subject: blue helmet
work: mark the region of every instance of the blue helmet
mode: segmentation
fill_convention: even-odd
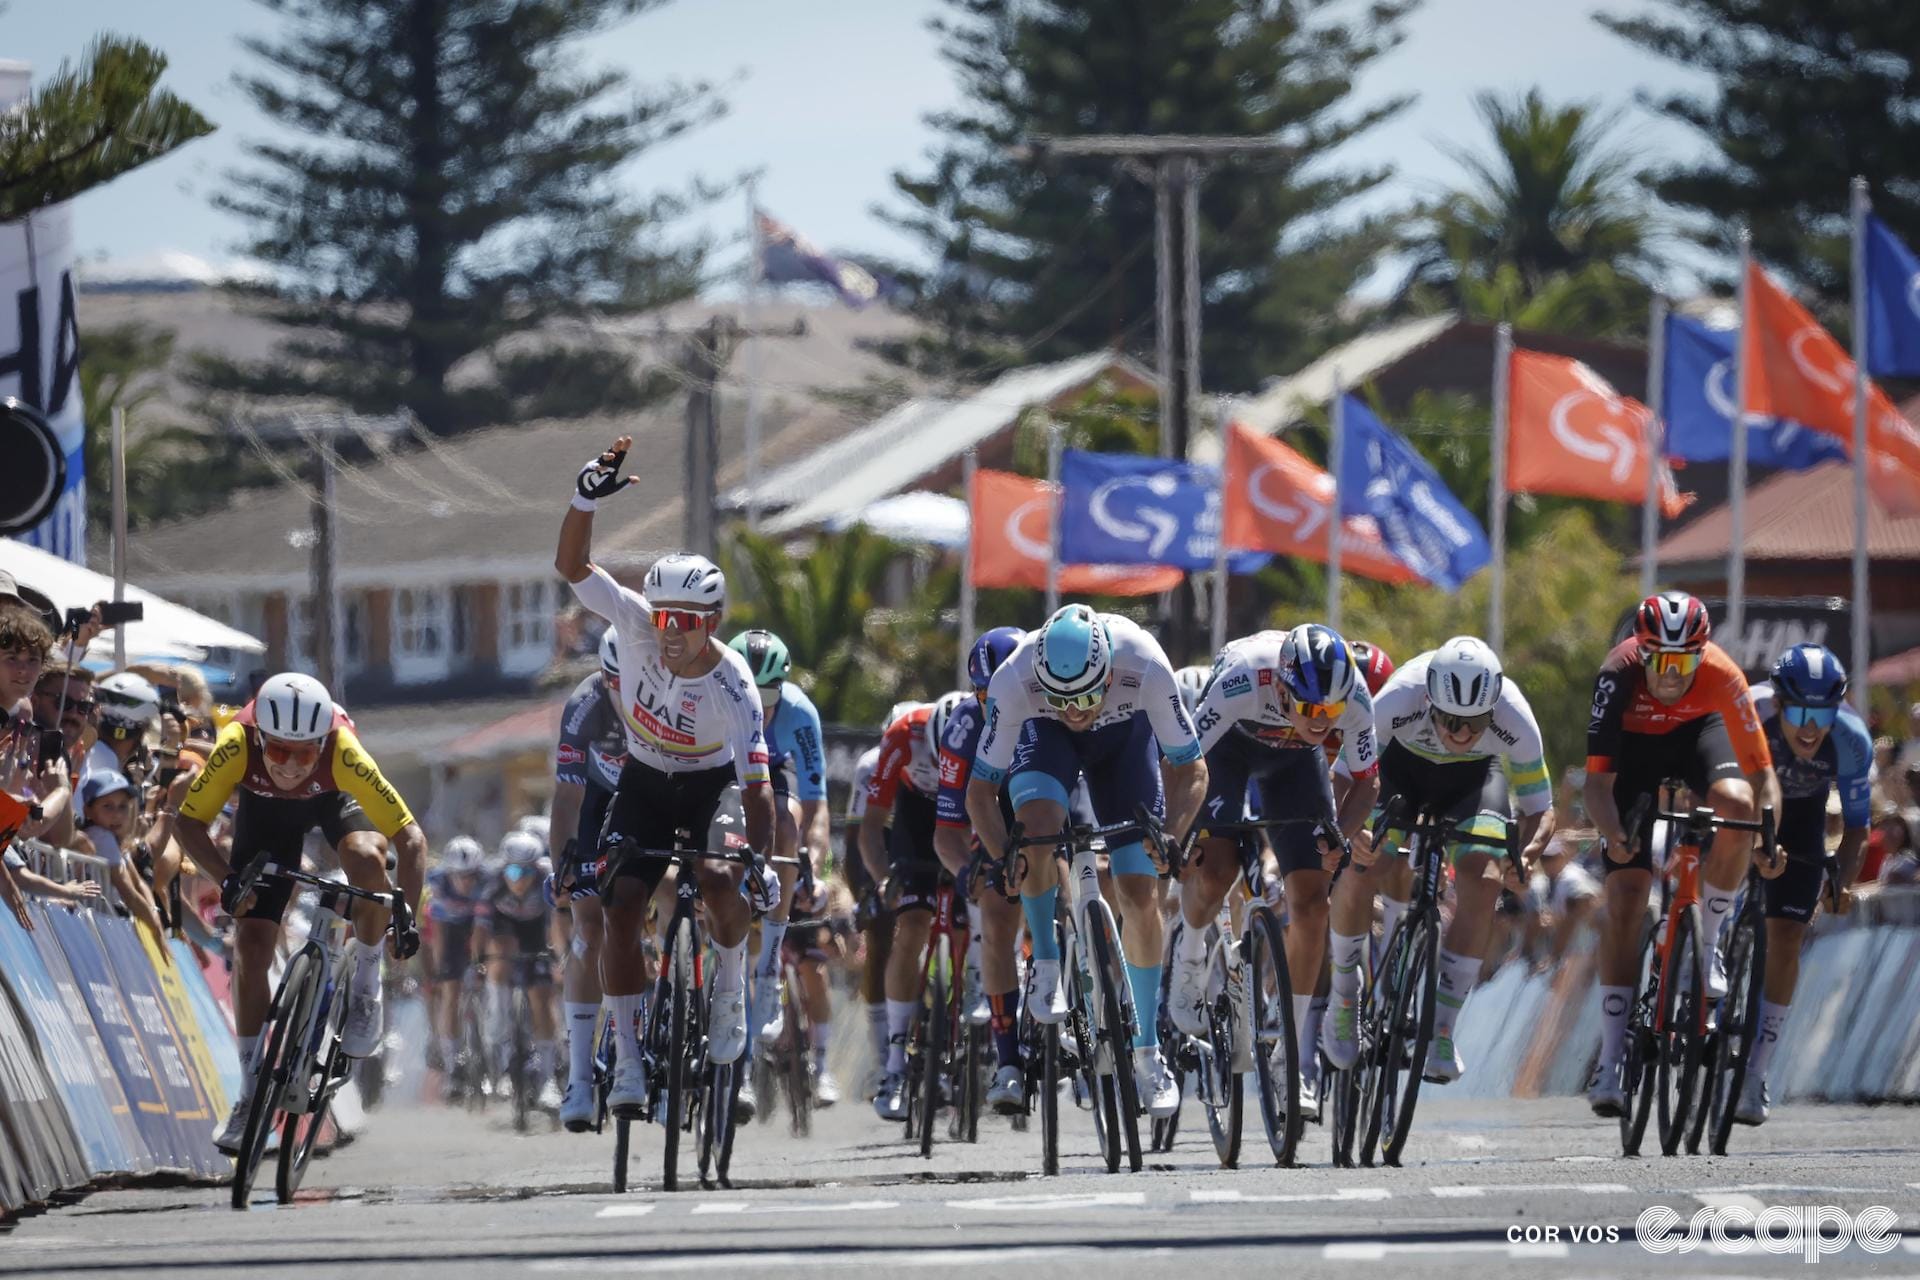
[[[970,680],[976,690],[987,689],[992,676],[1025,636],[1025,631],[1010,625],[991,629],[981,634],[974,642],[969,653],[967,667]]]
[[[1048,621],[1039,633],[1036,649],[1035,675],[1043,690],[1053,697],[1081,697],[1103,688],[1111,673],[1111,638],[1107,626],[1091,608],[1083,604],[1063,606]]]
[[[1352,697],[1357,681],[1357,672],[1346,642],[1337,632],[1321,624],[1301,624],[1288,633],[1282,644],[1280,674],[1282,685],[1300,702],[1317,705],[1329,705],[1344,702]]]
[[[1848,689],[1847,672],[1836,656],[1823,645],[1804,643],[1787,648],[1778,658],[1771,671],[1771,682],[1778,698],[1785,703],[1817,708],[1835,707],[1841,703]]]

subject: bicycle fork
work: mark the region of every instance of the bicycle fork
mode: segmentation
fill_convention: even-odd
[[[1108,935],[1118,952],[1121,946],[1120,933],[1113,912],[1100,893],[1096,854],[1090,850],[1079,850],[1073,858],[1068,877],[1070,909],[1078,941],[1075,947],[1075,961],[1089,992],[1097,992],[1098,984],[1110,981],[1110,974],[1094,974],[1090,950],[1084,941],[1089,933],[1087,922],[1095,910],[1104,914]],[[1131,993],[1122,985],[1117,1002],[1124,1023],[1124,1043],[1131,1045],[1138,1038],[1137,1014]],[[1088,1020],[1095,1036],[1096,1065],[1109,1028],[1104,1025],[1103,1001],[1096,998]],[[1109,1068],[1116,1071],[1124,1064],[1112,1063]],[[1127,982],[1123,969],[1121,984]],[[1124,953],[1115,956],[1124,962]]]

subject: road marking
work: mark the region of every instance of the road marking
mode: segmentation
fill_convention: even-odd
[[[1733,1193],[1696,1192],[1693,1197],[1708,1208],[1739,1208],[1757,1216],[1767,1207],[1760,1199],[1749,1194]]]
[[[1448,1134],[1448,1140],[1456,1146],[1464,1149],[1475,1150],[1490,1149],[1493,1144],[1487,1137],[1477,1135]]]
[[[887,1200],[850,1201],[846,1202],[822,1201],[760,1202],[739,1200],[699,1202],[690,1209],[693,1215],[758,1213],[783,1214],[869,1212],[897,1208],[900,1202]]]
[[[1564,1259],[1570,1255],[1569,1247],[1562,1243],[1455,1242],[1407,1243],[1379,1241],[1331,1242],[1323,1247],[1322,1258],[1329,1260],[1358,1261],[1382,1261],[1391,1255],[1434,1253],[1501,1253],[1512,1259]]]
[[[1058,1209],[1137,1207],[1145,1204],[1145,1192],[1052,1194],[992,1197],[946,1201],[947,1207],[991,1211],[1042,1211]]]
[[[1195,1190],[1190,1192],[1191,1203],[1270,1204],[1357,1201],[1382,1201],[1392,1198],[1392,1193],[1384,1188],[1344,1188],[1337,1191],[1324,1193],[1248,1193],[1237,1189]]]
[[[678,1272],[708,1273],[725,1269],[809,1268],[842,1271],[854,1268],[958,1268],[964,1266],[995,1266],[1003,1263],[1104,1255],[1109,1251],[1087,1246],[1032,1246],[997,1249],[909,1249],[874,1251],[790,1252],[743,1252],[719,1254],[691,1254],[664,1257],[544,1259],[529,1263],[529,1271],[546,1274],[577,1272],[643,1274]],[[1172,1250],[1158,1249],[1128,1256],[1170,1257]]]
[[[644,1216],[653,1212],[656,1206],[652,1203],[635,1203],[631,1204],[613,1204],[605,1206],[596,1213],[596,1218],[620,1218]]]
[[[1610,1183],[1548,1183],[1475,1186],[1434,1186],[1429,1189],[1434,1196],[1442,1198],[1479,1198],[1491,1193],[1555,1191],[1570,1191],[1593,1195],[1630,1194],[1634,1189],[1624,1184]]]

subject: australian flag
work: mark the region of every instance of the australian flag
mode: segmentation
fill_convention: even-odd
[[[827,253],[787,225],[763,213],[756,213],[762,279],[769,283],[823,283],[831,287],[845,304],[858,309],[878,300],[885,300],[895,289],[894,281],[876,275],[853,261]]]

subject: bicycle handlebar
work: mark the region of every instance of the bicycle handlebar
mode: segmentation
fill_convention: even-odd
[[[397,887],[385,892],[365,890],[345,882],[314,875],[297,868],[277,868],[270,871],[264,858],[256,859],[239,877],[238,899],[242,900],[256,889],[259,881],[268,874],[335,894],[350,900],[360,900],[377,903],[390,911],[389,932],[406,957],[412,954],[409,945],[417,951],[418,937],[412,910],[402,890]]]
[[[1406,830],[1410,840],[1422,836],[1438,838],[1444,842],[1458,842],[1487,845],[1487,838],[1462,824],[1444,822],[1430,809],[1418,810],[1410,824],[1404,820],[1409,807],[1404,796],[1395,795],[1383,811],[1374,829],[1381,832],[1398,828]],[[1509,866],[1523,888],[1528,877],[1519,846],[1519,819],[1510,815],[1505,822],[1504,852]]]

